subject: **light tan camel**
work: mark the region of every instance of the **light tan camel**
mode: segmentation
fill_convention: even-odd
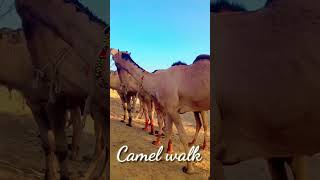
[[[88,97],[86,103],[85,113],[91,113],[95,123],[96,142],[95,157],[92,161],[84,178],[87,179],[95,179],[101,176],[102,172],[110,169],[105,167],[107,164],[109,147],[107,129],[108,124],[106,121],[108,111],[107,102],[109,98],[108,85],[108,69],[106,59],[109,48],[105,48],[103,56],[99,61],[99,53],[105,45],[104,41],[109,35],[109,30],[106,24],[93,15],[90,11],[83,6],[77,1],[73,1],[47,0],[43,1],[35,0],[26,1],[22,0],[16,0],[16,9],[21,18],[23,27],[26,37],[29,50],[32,57],[33,66],[40,70],[43,74],[47,74],[53,88],[56,91],[52,93],[55,98],[55,104],[48,103],[49,121],[59,126],[55,130],[55,135],[57,146],[57,154],[60,164],[60,176],[65,179],[70,177],[66,155],[67,151],[65,140],[65,132],[60,126],[63,122],[63,109],[64,99],[59,97],[69,97],[73,96],[76,99],[82,99]],[[69,49],[76,53],[80,56],[75,60],[62,61],[56,56],[71,56]],[[58,175],[49,168],[51,179]],[[110,41],[106,40],[107,44]]]
[[[139,97],[140,95],[141,99],[147,99],[144,101],[141,102],[143,103],[148,103],[148,99],[150,103],[154,103],[155,99],[154,99],[146,92],[140,89],[141,88],[139,82],[134,79],[128,72],[120,67],[119,66],[118,70],[120,73],[123,80],[127,85],[126,86],[131,88],[133,92],[134,91],[140,92],[139,93]],[[207,114],[204,110],[200,112],[194,112],[194,115],[196,123],[196,131],[194,136],[192,140],[189,144],[190,147],[195,144],[196,141],[200,130],[203,123],[204,131],[204,139],[202,147],[202,149],[205,149],[208,135],[208,127]],[[146,111],[148,112],[156,110],[158,117],[158,124],[159,130],[156,141],[151,142],[155,145],[161,145],[160,140],[163,134],[164,121],[165,115],[162,109],[158,103],[151,105],[155,108],[153,109],[149,110],[148,106],[145,106]],[[183,66],[187,65],[187,64],[180,61],[174,63],[170,66],[178,66],[182,65]],[[169,143],[167,152],[173,152],[172,140],[169,140],[170,143]],[[153,129],[153,123],[151,120],[151,135],[155,133],[155,131],[152,131]],[[156,70],[151,73],[155,74],[159,73],[163,70]],[[146,118],[146,128],[148,124],[148,121]],[[154,112],[153,114],[149,115],[152,119]]]
[[[174,123],[178,131],[180,139],[184,147],[186,154],[189,150],[189,148],[185,131],[180,116],[181,113],[196,111],[206,111],[210,109],[210,57],[206,55],[198,56],[192,65],[184,66],[175,66],[155,74],[149,73],[145,71],[136,64],[127,53],[115,49],[111,49],[111,53],[115,62],[133,76],[141,85],[141,89],[152,96],[165,113],[167,117],[166,128],[166,143],[172,137],[172,123]],[[183,171],[191,174],[194,170],[191,162],[187,162],[187,167],[183,167]],[[198,88],[192,88],[194,87],[200,87]]]
[[[136,104],[137,94],[136,92],[130,93],[128,95],[128,93],[125,87],[122,85],[117,71],[111,71],[110,74],[110,88],[116,90],[118,94],[120,97],[123,108],[124,113],[123,120],[121,120],[121,122],[125,122],[128,118],[128,121],[129,119],[128,126],[132,126],[131,124],[132,118],[132,114],[134,110],[135,104]]]
[[[214,170],[216,180],[224,179],[222,165],[235,164],[239,162],[258,157],[269,158],[270,169],[274,179],[287,179],[284,169],[284,161],[290,162],[296,180],[307,179],[306,169],[303,155],[311,155],[320,152],[319,129],[318,131],[320,114],[318,109],[320,104],[320,97],[319,93],[320,81],[315,77],[319,76],[319,48],[320,39],[319,32],[320,2],[308,0],[275,0],[268,2],[266,7],[254,12],[235,12],[211,13],[211,22],[214,27],[211,35],[214,39],[211,44],[215,57],[214,65],[215,89],[214,113],[216,117],[214,123]]]

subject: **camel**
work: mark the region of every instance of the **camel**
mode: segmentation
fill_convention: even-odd
[[[113,89],[117,90],[121,100],[124,112],[123,120],[121,120],[121,122],[125,122],[126,119],[128,119],[128,126],[132,127],[132,114],[134,111],[137,98],[137,92],[133,91],[130,91],[121,81],[121,77],[118,72],[111,72],[110,75],[110,88]]]
[[[214,100],[214,138],[213,142],[215,149],[213,156],[214,170],[214,179],[219,180],[224,179],[223,165],[232,165],[250,159],[261,157],[269,160],[270,169],[274,179],[287,179],[284,169],[284,161],[289,163],[294,174],[296,180],[307,179],[304,156],[312,155],[320,151],[319,134],[318,128],[320,114],[318,110],[320,100],[319,91],[320,81],[316,78],[319,74],[319,69],[317,65],[319,63],[318,46],[320,40],[318,35],[319,27],[318,19],[320,10],[319,2],[308,0],[304,1],[294,0],[269,0],[264,8],[253,12],[236,12],[224,11],[220,13],[211,13],[211,22],[215,27],[211,33],[214,38],[211,45],[215,58],[213,69],[215,79]]]
[[[108,164],[109,140],[107,130],[109,124],[106,120],[108,111],[107,103],[109,98],[108,78],[108,69],[106,61],[107,54],[109,50],[107,46],[109,34],[109,29],[107,24],[92,14],[89,10],[76,0],[67,1],[53,0],[32,0],[28,1],[20,0],[16,0],[16,8],[18,13],[21,18],[24,32],[26,37],[29,51],[32,57],[32,64],[36,68],[43,74],[49,74],[48,78],[52,85],[52,89],[57,90],[49,94],[55,98],[55,103],[48,103],[49,119],[51,123],[59,125],[63,123],[63,111],[64,97],[73,97],[76,99],[86,99],[85,114],[90,113],[93,118],[95,123],[96,143],[95,155],[85,176],[84,179],[96,179],[101,176],[103,171],[106,171],[107,177],[109,168],[105,168]],[[70,178],[66,156],[65,134],[62,128],[57,128],[53,137],[57,139],[56,143],[61,144],[57,146],[57,154],[60,164],[60,174],[61,178]],[[60,54],[63,56],[70,56],[69,48],[79,56],[76,61],[71,58],[67,61],[63,61],[53,58]],[[50,179],[59,175],[49,168]],[[51,147],[50,151],[54,150]]]
[[[4,29],[0,29],[1,37],[0,42],[1,44],[0,49],[2,53],[1,54],[4,59],[8,59],[9,61],[3,60],[3,65],[0,67],[11,67],[9,68],[5,68],[0,75],[1,80],[1,84],[2,84],[8,87],[8,89],[12,89],[11,85],[12,83],[13,88],[21,91],[24,96],[28,97],[32,96],[36,96],[38,92],[43,91],[48,91],[48,88],[43,88],[40,90],[36,91],[37,93],[33,92],[34,89],[31,82],[32,82],[33,70],[29,61],[30,56],[28,52],[26,43],[22,29],[17,29],[15,30],[7,28],[2,28]],[[68,113],[71,115],[67,118],[70,119],[69,126],[73,125],[73,132],[71,149],[72,151],[71,159],[76,160],[79,155],[79,147],[81,135],[83,128],[83,122],[80,121],[80,114],[79,108],[76,104],[72,104],[74,105],[69,106]],[[18,67],[26,69],[22,72],[29,81],[23,81],[26,79],[11,78],[17,76],[10,72],[15,72],[14,69]],[[46,96],[42,95],[46,93],[40,93],[37,98],[42,101],[45,101]],[[22,75],[18,76],[22,78]]]
[[[129,121],[127,125],[129,126],[133,126],[131,125],[132,119],[132,114],[134,110],[134,105],[135,107],[137,97],[135,96],[137,95],[135,92],[131,93],[126,92],[125,87],[121,85],[121,82],[117,71],[111,71],[110,74],[110,88],[114,90],[116,90],[120,97],[123,108],[124,113],[123,120],[121,120],[121,122],[125,122],[128,118],[128,114],[129,116]]]
[[[192,140],[189,144],[190,147],[195,144],[196,141],[200,130],[203,123],[204,131],[204,140],[203,144],[201,148],[205,149],[206,145],[208,132],[207,133],[208,128],[207,113],[206,111],[202,111],[200,112],[194,112],[194,115],[196,123],[196,131],[194,136]],[[141,96],[145,96],[150,99],[152,99],[152,96],[143,91],[140,91],[140,86],[139,82],[134,79],[127,71],[123,70],[121,70],[121,67],[119,67],[122,77],[128,79],[127,82],[128,86],[133,88],[134,90],[139,92]],[[158,136],[156,140],[156,141],[151,142],[155,145],[161,145],[160,140],[163,134],[164,121],[165,115],[162,109],[158,104],[159,103],[155,103],[154,105],[158,115],[158,123],[159,129]],[[179,61],[172,63],[171,67],[178,66],[186,66],[187,64],[183,62]],[[172,140],[169,140],[169,145],[167,152],[173,152]],[[156,74],[162,71],[163,70],[156,70],[151,73]],[[147,119],[146,122],[148,122]],[[157,100],[152,100],[155,101]]]
[[[115,63],[128,72],[141,86],[141,90],[146,92],[155,99],[158,104],[162,109],[166,116],[166,129],[165,143],[166,145],[172,135],[172,125],[174,123],[178,131],[179,137],[184,147],[186,154],[189,150],[189,148],[185,131],[181,121],[180,115],[181,113],[198,111],[206,111],[210,109],[210,57],[207,55],[198,56],[192,65],[182,66],[175,66],[156,74],[148,73],[133,61],[128,53],[114,49],[109,49]],[[183,168],[183,171],[187,173],[193,173],[194,169],[191,162],[187,162],[187,166]],[[194,87],[202,87],[200,88],[192,88]]]
[[[140,101],[143,108],[143,111],[145,115],[145,125],[144,130],[148,132],[149,123],[150,121],[150,134],[154,135],[155,134],[154,125],[154,117],[155,109],[154,104],[152,100],[152,97],[145,93],[140,91],[140,89],[139,84],[137,84],[134,78],[124,70],[116,63],[115,63],[121,83],[122,86],[125,90],[129,97],[132,95],[138,94],[138,97]],[[133,119],[129,117],[129,124],[127,125],[131,126],[131,119]],[[133,112],[135,110],[129,110]],[[132,107],[128,108],[131,109],[131,108]],[[130,116],[130,111],[129,114]]]

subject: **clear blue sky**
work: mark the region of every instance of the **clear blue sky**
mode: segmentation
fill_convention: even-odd
[[[129,51],[134,61],[147,70],[152,71],[156,69],[163,69],[167,68],[174,62],[180,60],[190,64],[199,54],[210,54],[210,0],[132,0],[111,0],[110,5],[111,9],[110,14],[111,17],[110,22],[111,29],[110,38],[111,39],[110,46],[123,51]],[[113,70],[116,67],[111,65]]]

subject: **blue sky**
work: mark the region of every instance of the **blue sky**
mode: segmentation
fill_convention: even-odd
[[[111,0],[110,5],[111,9],[110,14],[111,17],[110,22],[111,29],[110,38],[110,47],[131,52],[132,59],[142,67],[149,71],[168,68],[174,62],[180,60],[190,64],[199,54],[210,54],[210,0],[156,0]],[[111,69],[115,69],[115,65],[111,65]]]

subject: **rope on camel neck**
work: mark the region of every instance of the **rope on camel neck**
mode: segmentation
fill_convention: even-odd
[[[44,80],[46,76],[46,72],[47,68],[51,65],[53,69],[53,76],[51,80],[49,80],[49,102],[55,102],[55,95],[61,91],[60,80],[59,82],[58,75],[58,69],[64,58],[69,50],[69,48],[63,48],[57,55],[55,59],[57,59],[58,60],[54,63],[50,63],[50,61],[41,68],[36,68],[38,67],[33,66],[34,70],[34,75],[35,77],[33,81],[33,88],[39,88],[40,80]]]

